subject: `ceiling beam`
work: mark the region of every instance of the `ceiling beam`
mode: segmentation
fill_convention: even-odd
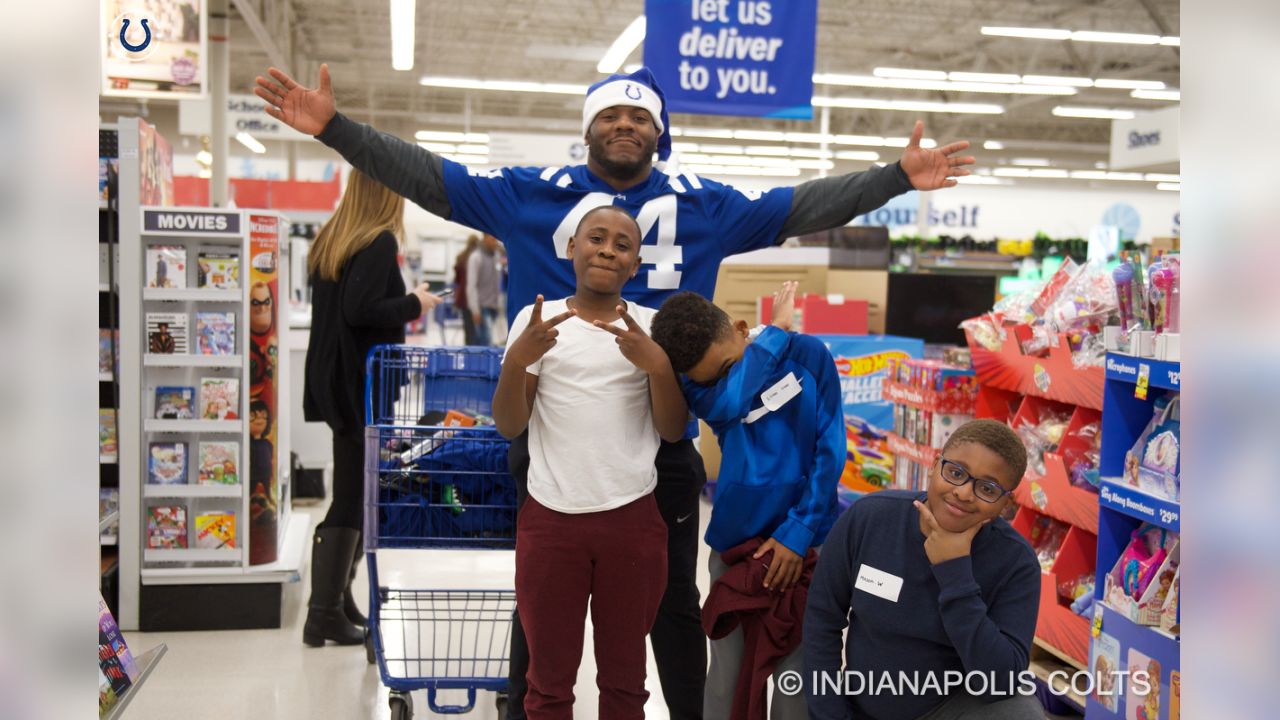
[[[276,44],[275,40],[267,30],[249,0],[230,0],[261,46],[266,53],[273,66],[281,69],[288,73],[291,66],[289,60]]]

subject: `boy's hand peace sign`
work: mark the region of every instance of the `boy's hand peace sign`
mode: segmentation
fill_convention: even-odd
[[[618,345],[624,357],[639,369],[650,375],[670,368],[670,362],[665,352],[639,325],[626,311],[624,306],[620,305],[615,308],[626,325],[625,331],[610,324],[600,321],[594,321],[594,325],[616,336]]]
[[[540,360],[557,342],[558,331],[554,328],[577,313],[573,310],[568,310],[548,320],[542,320],[543,295],[538,295],[533,306],[532,313],[527,327],[506,351],[504,362],[511,362],[525,369]]]
[[[307,135],[319,135],[336,113],[336,108],[327,64],[322,64],[319,73],[319,89],[311,89],[300,85],[286,73],[272,66],[268,72],[275,82],[259,75],[256,79],[255,94],[267,103],[265,110],[272,117]]]

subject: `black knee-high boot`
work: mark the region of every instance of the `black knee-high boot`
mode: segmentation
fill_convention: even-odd
[[[351,586],[356,576],[359,563],[363,555],[362,536],[358,534],[354,550],[349,574],[346,586],[344,590],[343,607],[345,616],[352,624],[363,628],[367,626],[367,618],[360,611],[355,601]]]
[[[342,645],[354,645],[363,644],[364,632],[348,620],[343,610],[344,590],[349,581],[354,549],[358,544],[360,532],[349,528],[333,527],[317,529],[314,533],[311,572],[311,593],[303,635],[304,644],[315,647],[323,646],[328,639]]]

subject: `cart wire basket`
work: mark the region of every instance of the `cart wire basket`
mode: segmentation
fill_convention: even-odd
[[[507,468],[508,442],[499,435],[488,417],[501,365],[501,351],[495,348],[380,345],[372,349],[367,359],[365,454],[365,547],[370,589],[370,608],[366,646],[369,662],[378,666],[382,681],[389,689],[393,720],[412,718],[411,690],[426,689],[431,711],[442,714],[467,713],[474,707],[478,690],[495,690],[500,710],[505,702],[511,622],[515,606],[514,590],[407,589],[383,587],[378,581],[378,549],[514,550],[517,491]],[[467,702],[459,705],[437,703],[436,690],[466,690]]]

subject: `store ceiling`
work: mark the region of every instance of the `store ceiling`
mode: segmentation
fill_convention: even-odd
[[[415,67],[403,73],[391,69],[389,0],[231,0],[231,90],[246,91],[270,63],[267,53],[236,7],[251,7],[301,81],[313,85],[320,62],[329,63],[340,110],[406,137],[422,129],[486,132],[496,130],[578,132],[582,100],[576,96],[424,87],[418,81],[422,75],[587,84],[602,78],[595,65],[615,38],[644,9],[642,0],[468,0],[461,2],[418,0]],[[1176,36],[1180,34],[1179,0],[824,0],[820,1],[815,72],[870,76],[876,67],[1162,81],[1169,89],[1179,87],[1178,47],[993,37],[981,34],[981,26],[1029,26]],[[1019,95],[815,85],[815,95],[994,103],[1006,108],[1001,115],[920,114],[900,111],[830,109],[831,133],[888,136],[907,135],[916,116],[925,118],[930,138],[1002,141],[1006,150],[987,154],[997,162],[1031,154],[1063,167],[1089,167],[1106,158],[1110,121],[1053,116],[1053,107],[1063,105],[1149,110],[1168,107],[1170,102],[1132,98],[1128,89],[1080,88],[1075,96]],[[817,132],[819,122],[676,115],[672,124],[684,127],[722,127]],[[627,61],[641,62],[640,48]]]

